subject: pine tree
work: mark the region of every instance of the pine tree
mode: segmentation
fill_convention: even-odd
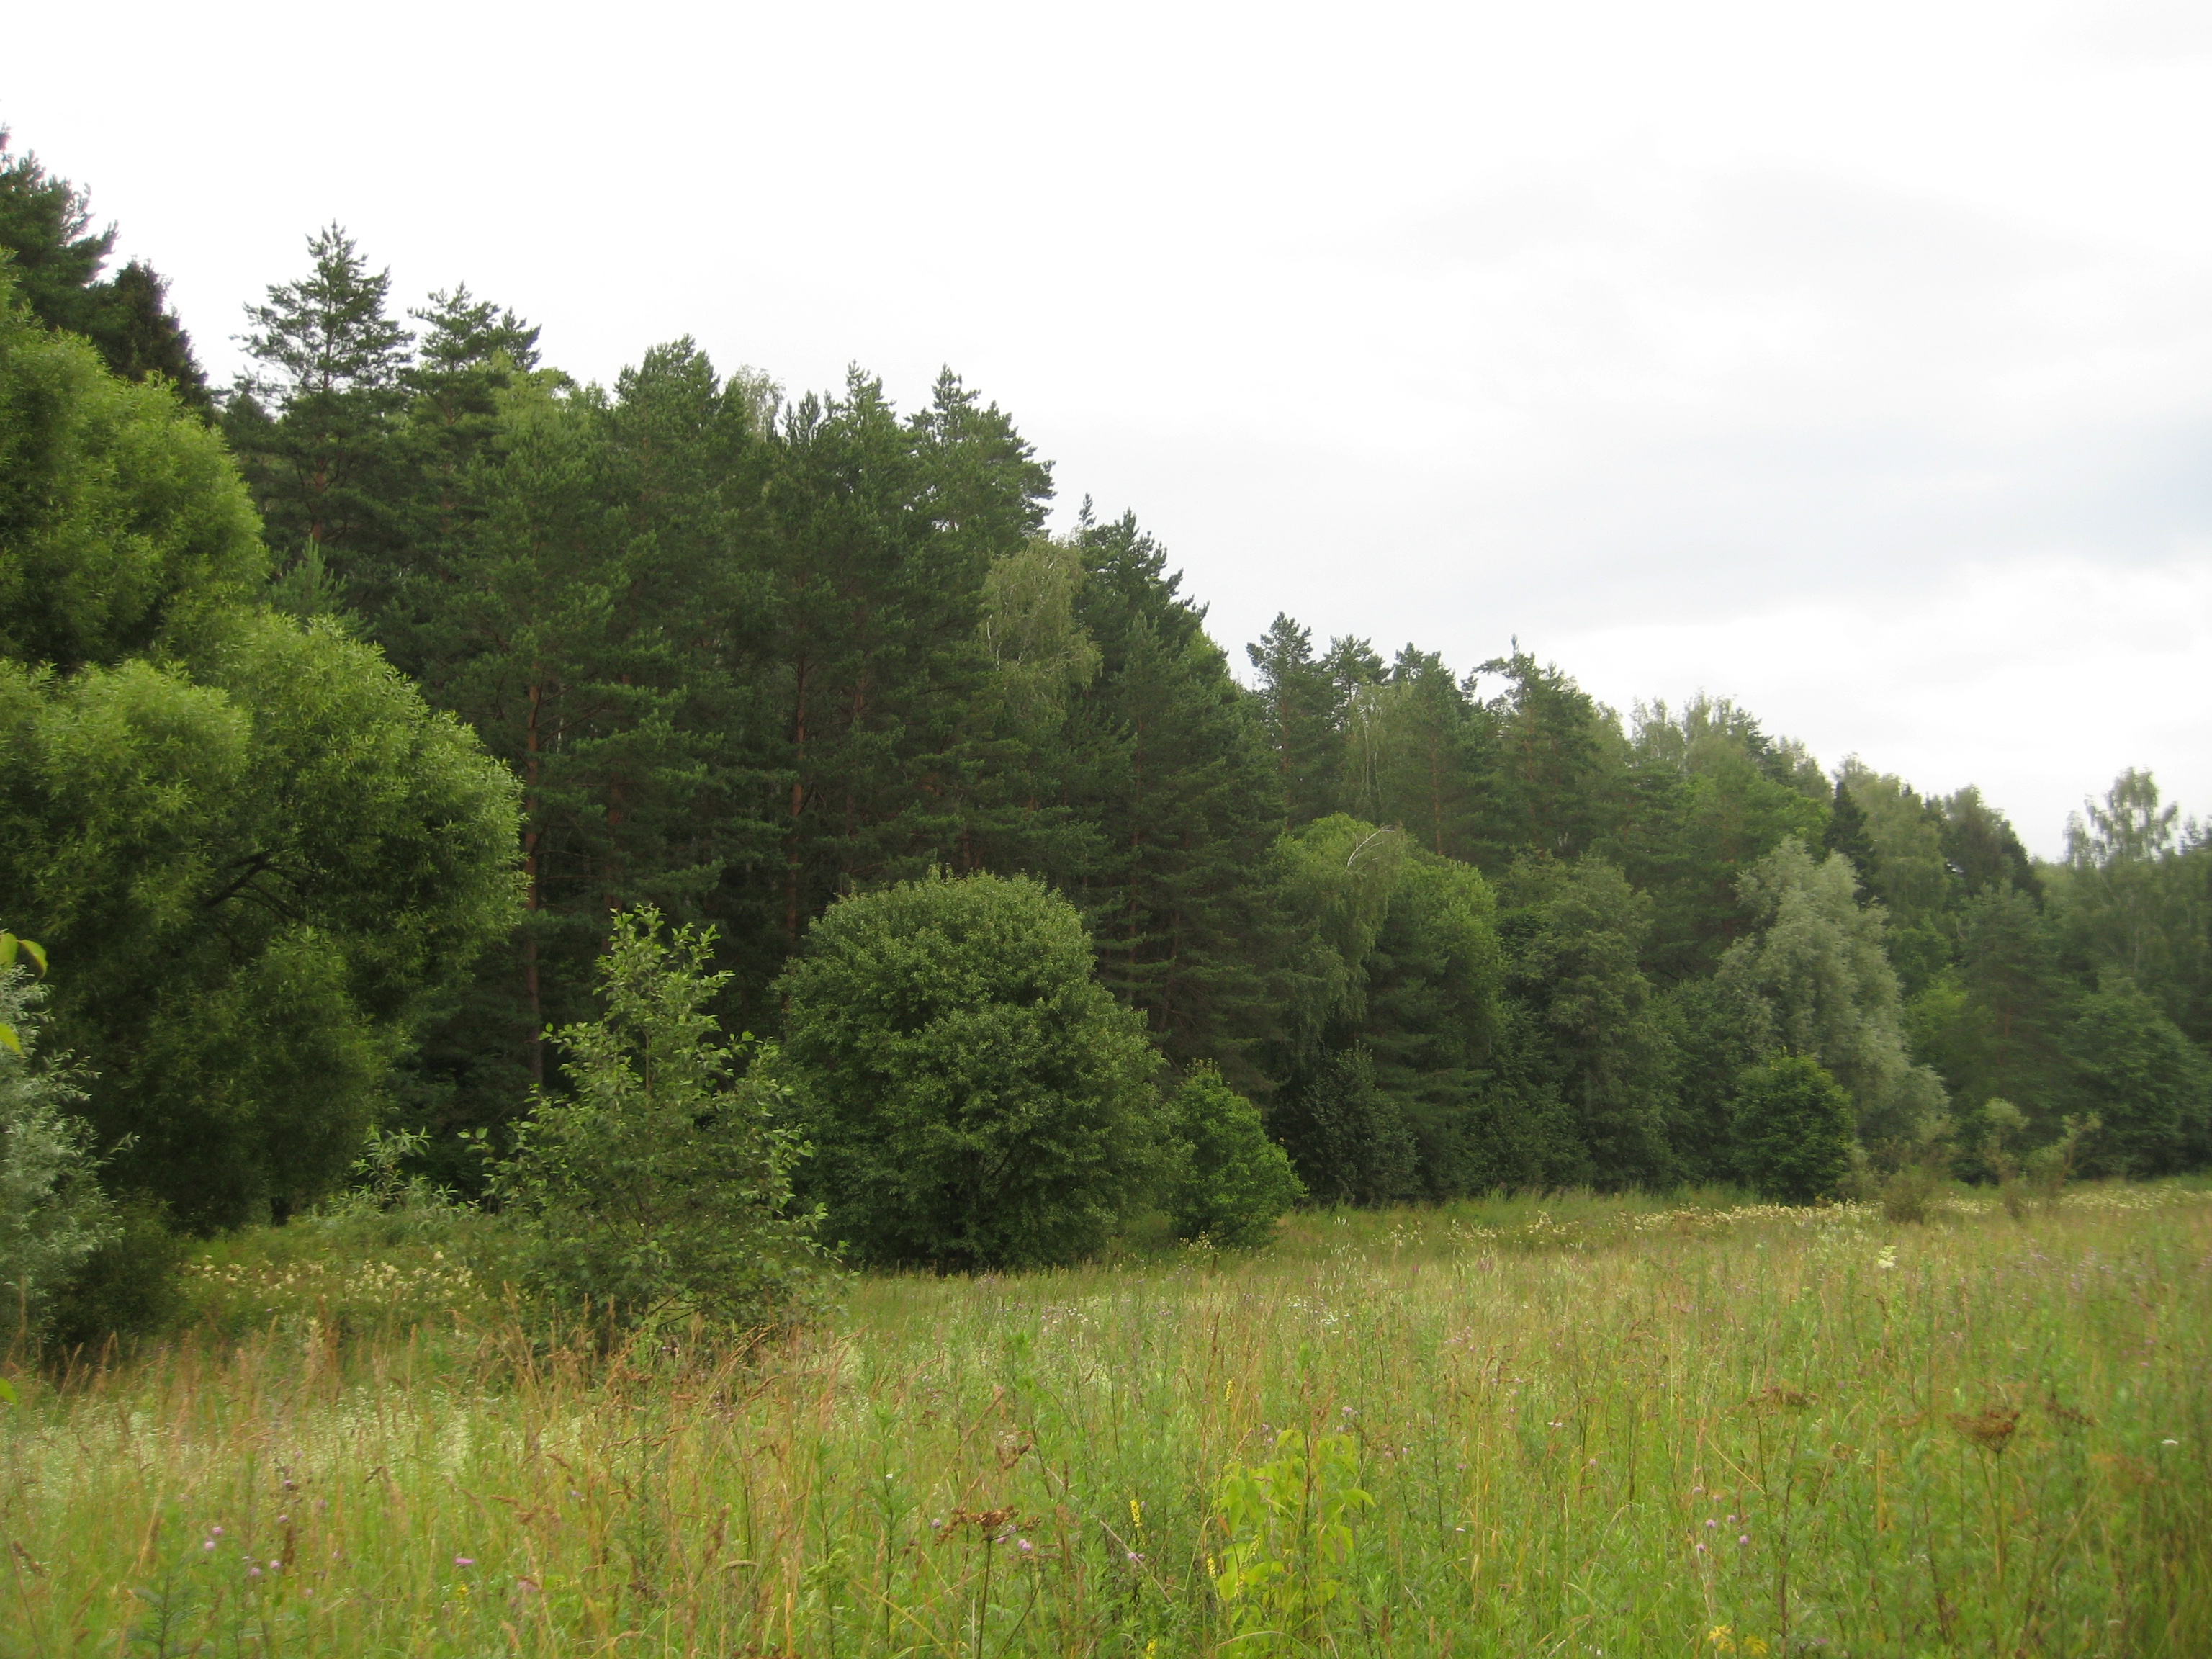
[[[1263,1093],[1269,1079],[1256,1069],[1250,1050],[1275,1024],[1267,967],[1278,951],[1268,857],[1281,810],[1280,767],[1267,746],[1255,699],[1231,678],[1224,655],[1203,631],[1203,610],[1182,599],[1161,549],[1127,516],[1109,525],[1084,520],[1076,535],[1088,569],[1078,614],[1100,653],[1101,669],[1077,709],[1086,736],[1086,769],[1073,796],[1082,817],[1097,826],[1099,855],[1073,883],[1092,922],[1104,981],[1121,999],[1144,1012],[1155,1036],[1177,1063],[1213,1059],[1242,1092]]]
[[[1247,656],[1260,676],[1259,708],[1268,745],[1273,753],[1281,824],[1287,828],[1308,823],[1335,809],[1341,753],[1342,698],[1327,665],[1314,655],[1310,631],[1279,613],[1261,641],[1246,646]]]
[[[133,259],[111,278],[100,276],[114,246],[115,228],[93,232],[87,194],[68,181],[47,174],[34,155],[8,156],[9,133],[0,127],[0,249],[9,253],[18,294],[44,323],[83,335],[93,343],[111,371],[136,382],[162,375],[185,404],[206,415],[211,407],[205,376],[192,354],[189,336],[167,303],[167,282],[143,259]]]
[[[257,368],[237,383],[225,412],[224,427],[263,513],[270,542],[288,560],[313,543],[331,565],[354,607],[373,619],[392,609],[395,591],[406,577],[408,481],[401,433],[413,336],[388,313],[390,273],[372,271],[351,238],[335,222],[308,238],[311,271],[297,282],[271,285],[266,303],[246,307],[252,330],[241,341]]]

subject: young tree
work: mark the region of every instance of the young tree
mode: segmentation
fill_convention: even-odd
[[[1160,1149],[1155,1054],[1134,1012],[1118,1007],[1093,976],[1090,943],[1074,908],[1034,880],[981,874],[955,879],[942,873],[842,899],[818,918],[779,983],[787,1001],[782,1061],[796,1101],[796,1122],[816,1148],[804,1182],[827,1206],[826,1234],[864,1260],[971,1268],[1073,1261],[1092,1252],[1148,1190]]]
[[[1204,1238],[1218,1248],[1244,1249],[1267,1243],[1277,1219],[1305,1195],[1285,1152],[1267,1136],[1258,1108],[1228,1087],[1217,1069],[1202,1064],[1193,1067],[1166,1103],[1169,1132],[1176,1145],[1176,1166],[1170,1189],[1168,1206],[1179,1238]]]
[[[803,1313],[823,1264],[812,1237],[819,1218],[793,1203],[793,1173],[804,1151],[794,1133],[777,1122],[781,1100],[771,1085],[741,1074],[742,1050],[724,1040],[708,1006],[728,975],[709,969],[712,930],[683,927],[665,937],[659,912],[649,907],[617,915],[599,975],[604,1010],[599,1018],[560,1030],[568,1091],[538,1096],[496,1186],[522,1232],[524,1270],[532,1286],[560,1306],[592,1310],[623,1328],[651,1328],[698,1318],[725,1332],[745,1332],[786,1322]]]
[[[21,1328],[15,1334],[35,1340],[44,1330],[53,1298],[117,1231],[117,1218],[98,1184],[90,1127],[76,1113],[84,1099],[82,1075],[63,1056],[58,1064],[37,1054],[46,991],[18,961],[0,968],[0,1022],[14,1041],[0,1046],[0,1290],[12,1304]]]
[[[1794,745],[1770,738],[1750,714],[1729,701],[1698,696],[1676,711],[1663,702],[1638,707],[1619,818],[1604,844],[1631,882],[1650,894],[1654,910],[1644,958],[1662,983],[1681,984],[1712,973],[1723,953],[1749,926],[1736,890],[1743,872],[1791,835],[1817,840],[1827,822],[1818,772],[1808,777]]]

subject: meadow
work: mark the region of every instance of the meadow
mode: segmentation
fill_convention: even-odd
[[[195,1334],[132,1357],[18,1370],[0,1435],[9,1573],[0,1650],[20,1656],[699,1656],[1350,1654],[2203,1656],[2212,1638],[2212,1190],[2093,1186],[2018,1214],[1960,1190],[1919,1226],[1870,1210],[1573,1196],[1290,1218],[1273,1247],[1246,1256],[1156,1243],[1079,1270],[981,1278],[858,1277],[816,1327],[743,1354],[532,1339],[471,1261],[468,1224],[331,1223],[230,1238],[194,1263]]]

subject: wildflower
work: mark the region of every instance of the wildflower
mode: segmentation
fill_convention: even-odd
[[[1016,1543],[1017,1549],[1024,1555],[1030,1554],[1033,1551],[1033,1546],[1030,1540],[1024,1538],[1018,1540]]]
[[[476,1564],[475,1559],[457,1555],[454,1559],[454,1565],[458,1568],[472,1568]]]
[[[1133,1565],[1141,1565],[1146,1559],[1141,1553],[1133,1550],[1127,1553],[1127,1561]]]
[[[1748,1542],[1748,1539],[1747,1534],[1739,1534],[1739,1546],[1747,1546]]]
[[[268,1564],[269,1570],[272,1571],[278,1571],[282,1570],[283,1565],[281,1559],[272,1559]]]
[[[1702,1541],[1698,1541],[1695,1546],[1695,1552],[1699,1553],[1706,1553],[1707,1546]]]
[[[212,1537],[204,1541],[203,1549],[206,1552],[213,1552],[216,1547],[216,1542]]]
[[[2180,1443],[2177,1438],[2165,1438],[2160,1443],[2161,1446],[2177,1447]]]
[[[261,1570],[258,1565],[248,1565],[248,1577],[258,1577],[263,1575]]]
[[[1708,1516],[1704,1524],[1707,1529],[1715,1529],[1718,1523],[1713,1519]]]
[[[218,1539],[224,1534],[224,1528],[219,1524],[210,1528],[210,1537]]]

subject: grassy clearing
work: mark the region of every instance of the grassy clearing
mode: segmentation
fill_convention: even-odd
[[[342,1269],[330,1238],[241,1241],[216,1253],[196,1287],[214,1334],[55,1388],[20,1377],[23,1401],[0,1431],[11,1580],[0,1644],[9,1654],[456,1655],[1279,1653],[2203,1655],[2212,1642],[2212,1193],[2172,1187],[2087,1189],[2023,1221],[1958,1203],[1932,1226],[1897,1229],[1872,1213],[1578,1199],[1294,1219],[1273,1249],[1246,1259],[1185,1251],[1033,1276],[856,1280],[836,1326],[744,1361],[532,1352],[444,1243],[394,1235]],[[1214,1576],[1229,1552],[1282,1564],[1272,1593],[1224,1607]],[[1268,1486],[1286,1428],[1354,1455]],[[1334,1480],[1358,1481],[1347,1553],[1310,1532]],[[1255,1491],[1285,1499],[1273,1525],[1252,1522]]]

